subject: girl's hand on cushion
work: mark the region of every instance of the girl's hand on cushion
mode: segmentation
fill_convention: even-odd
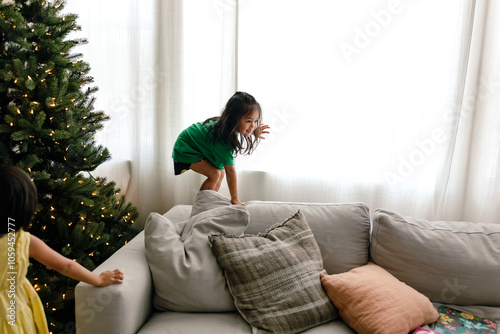
[[[124,274],[118,269],[116,269],[112,271],[106,271],[102,272],[99,276],[100,277],[100,281],[98,285],[96,286],[103,287],[113,284],[122,284],[123,282]]]
[[[241,203],[238,199],[234,200],[232,198],[231,203],[234,205],[246,206],[245,204]]]

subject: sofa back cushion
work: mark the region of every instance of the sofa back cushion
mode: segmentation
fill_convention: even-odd
[[[368,262],[370,235],[370,212],[368,206],[362,203],[342,203],[338,204],[324,203],[306,203],[262,201],[250,201],[245,203],[250,216],[250,221],[244,234],[254,234],[263,233],[274,224],[286,220],[293,211],[300,210],[305,215],[318,244],[322,255],[324,267],[328,274],[336,274],[348,271],[356,267],[364,265]],[[191,213],[191,217],[214,208],[232,206],[229,199],[214,191],[206,190],[198,192]]]
[[[386,210],[376,210],[374,214],[371,250],[371,256],[373,261],[384,268],[396,277],[425,295],[434,302],[459,305],[473,305],[500,306],[500,224],[486,224],[466,222],[456,222],[430,221],[402,216]]]
[[[370,214],[368,206],[362,203],[331,204],[323,203],[294,203],[280,202],[248,201],[245,206],[250,214],[250,222],[244,234],[252,234],[263,233],[271,226],[288,218],[293,211],[299,210],[307,217],[307,221],[319,246],[323,261],[323,265],[328,274],[335,274],[345,272],[359,266],[365,265],[368,261],[369,247]]]

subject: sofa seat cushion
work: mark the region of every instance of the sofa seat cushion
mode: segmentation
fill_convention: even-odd
[[[374,262],[383,267],[400,280],[411,286],[431,299],[431,301],[445,304],[468,305],[500,306],[500,224],[486,224],[467,222],[458,222],[430,221],[402,216],[386,210],[376,210],[374,214],[371,250],[371,256]]]
[[[439,316],[429,299],[412,288],[398,280],[382,268],[372,263],[368,264],[345,273],[333,275],[326,275],[322,277],[322,283],[334,305],[338,308],[342,319],[359,334],[405,334],[421,325],[431,323],[437,320]]]
[[[222,270],[209,246],[208,235],[219,232],[239,235],[243,233],[248,223],[249,215],[246,209],[240,206],[227,206],[207,210],[189,219],[174,225],[167,218],[156,213],[151,213],[145,224],[145,240],[146,256],[151,272],[155,290],[153,298],[153,306],[159,310],[166,310],[196,312],[214,312],[235,311],[234,303],[226,285]]]
[[[137,334],[178,334],[182,333],[189,334],[195,334],[199,333],[208,334],[252,334],[252,329],[240,315],[236,312],[212,313],[198,313],[168,312],[153,313],[148,322],[139,330]],[[302,332],[302,334],[357,334],[341,320],[329,322]]]
[[[250,222],[245,234],[255,234],[265,232],[270,226],[289,217],[291,211],[299,210],[304,214],[318,244],[322,255],[324,269],[330,274],[342,273],[354,268],[364,265],[368,262],[370,238],[370,211],[367,205],[362,203],[304,203],[282,202],[250,201],[246,205],[250,215]]]
[[[320,274],[323,270],[321,255],[317,244],[304,216],[298,211],[283,222],[275,225],[264,234],[239,237],[222,234],[216,234],[209,237],[211,245],[219,263],[224,270],[230,292],[234,299],[236,307],[245,320],[260,333],[297,333],[334,319],[338,315],[321,285]]]

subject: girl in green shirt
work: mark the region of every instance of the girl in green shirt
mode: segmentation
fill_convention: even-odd
[[[182,132],[175,142],[172,155],[174,162],[175,175],[179,175],[190,169],[207,177],[199,190],[210,190],[219,191],[222,181],[226,175],[232,203],[236,205],[244,205],[238,200],[237,181],[233,158],[239,154],[251,154],[257,146],[260,139],[264,139],[263,135],[268,133],[269,126],[261,123],[262,113],[259,103],[249,94],[242,92],[236,92],[228,101],[220,116],[207,119],[206,121],[193,124]]]

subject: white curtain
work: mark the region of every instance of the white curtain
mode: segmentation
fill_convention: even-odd
[[[73,37],[85,37],[90,42],[74,51],[83,53],[83,59],[89,63],[98,90],[95,106],[97,110],[104,110],[111,119],[96,137],[97,142],[107,147],[112,155],[112,160],[99,167],[95,174],[116,181],[122,192],[140,211],[138,225],[142,226],[150,211],[165,212],[175,204],[192,203],[203,179],[193,172],[174,178],[171,155],[173,143],[182,129],[194,123],[220,114],[223,104],[235,92],[236,76],[236,1],[219,0],[215,1],[195,0],[186,1],[172,0],[89,0],[85,1],[69,0],[64,11],[78,14],[82,30]]]
[[[493,223],[500,223],[500,19],[500,2],[491,0],[485,1],[477,0],[475,3],[471,36],[471,46],[468,52],[468,61],[465,66],[466,75],[459,107],[454,117],[459,124],[456,129],[457,133],[452,150],[454,154],[450,163],[450,171],[443,208],[440,214],[444,217],[457,217],[464,220]]]
[[[79,50],[90,65],[98,88],[96,108],[104,110],[111,118],[96,140],[110,149],[114,159],[100,170],[121,185],[128,198],[141,212],[140,225],[151,211],[165,212],[175,204],[191,204],[204,178],[192,172],[174,177],[171,150],[177,134],[191,124],[219,114],[227,99],[237,90],[247,91],[256,97],[263,107],[264,122],[271,125],[271,133],[252,156],[237,157],[240,200],[264,200],[330,202],[364,201],[373,209],[382,207],[407,215],[430,219],[496,222],[500,209],[500,111],[499,106],[500,6],[493,0],[418,0],[366,0],[353,2],[324,0],[188,0],[127,0],[85,1],[69,0],[65,10],[80,15],[81,35],[89,39],[89,44]],[[220,192],[229,195],[225,185]]]

